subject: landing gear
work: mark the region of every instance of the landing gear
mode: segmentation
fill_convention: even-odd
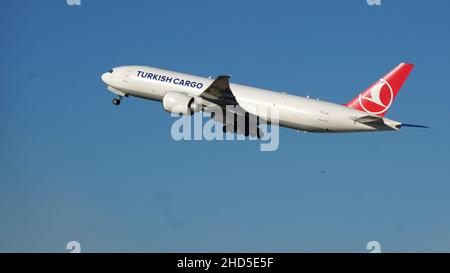
[[[113,99],[112,103],[115,105],[118,105],[116,106],[120,105],[121,101],[120,99]]]
[[[124,96],[119,95],[117,98],[113,99],[112,103],[117,106],[120,105],[121,101],[123,97]],[[128,96],[126,95],[125,95],[126,97]]]
[[[263,135],[262,130],[258,128],[257,133],[257,138],[259,139],[263,137]]]
[[[233,125],[232,124],[228,126],[224,125],[222,126],[223,133],[232,133],[241,134],[245,136],[246,137],[250,136],[252,137],[256,137],[259,139],[260,139],[264,136],[263,131],[259,128],[258,127],[256,131],[251,131],[249,127],[248,129],[248,125],[244,130],[241,130],[237,128]]]

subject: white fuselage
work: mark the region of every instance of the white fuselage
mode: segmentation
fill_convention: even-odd
[[[279,125],[304,131],[319,132],[343,132],[374,131],[379,129],[355,121],[355,119],[369,115],[367,113],[338,104],[287,94],[283,92],[278,92],[236,84],[230,83],[230,88],[240,106],[252,114],[252,109],[263,106],[274,110],[278,113]],[[112,69],[112,72],[103,74],[102,79],[108,86],[110,91],[121,96],[128,95],[158,101],[162,101],[165,94],[169,92],[177,92],[196,97],[200,96],[215,79],[200,77],[157,68],[142,66],[123,66]],[[396,130],[395,126],[401,123],[384,118],[384,121],[388,126],[382,130]]]

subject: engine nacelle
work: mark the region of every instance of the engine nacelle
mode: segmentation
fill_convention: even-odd
[[[182,93],[174,92],[167,92],[163,98],[162,102],[164,110],[171,113],[187,115],[191,115],[196,112],[200,112],[202,109],[202,105],[200,101],[194,97],[191,97]]]

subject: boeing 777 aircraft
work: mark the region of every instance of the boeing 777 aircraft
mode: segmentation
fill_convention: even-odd
[[[123,97],[133,96],[162,102],[163,108],[169,112],[187,115],[202,111],[210,112],[213,119],[224,124],[223,128],[224,132],[231,132],[260,137],[262,133],[258,127],[262,121],[270,123],[275,121],[272,116],[268,114],[263,116],[256,110],[262,107],[277,114],[277,123],[281,126],[309,132],[351,132],[399,130],[402,126],[417,127],[427,127],[419,125],[405,124],[384,117],[414,66],[413,64],[401,63],[389,73],[377,81],[349,102],[345,104],[337,104],[268,90],[230,83],[228,75],[222,75],[214,79],[201,77],[145,66],[127,66],[117,67],[105,73],[101,77],[109,90],[119,96],[113,100],[113,105],[119,105]],[[238,126],[237,118],[243,119],[246,125]],[[221,110],[222,115],[217,115],[217,109]],[[229,114],[235,118],[225,118]]]

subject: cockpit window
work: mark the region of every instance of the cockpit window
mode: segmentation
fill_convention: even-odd
[[[112,69],[107,72],[112,73],[113,73],[113,69]]]

